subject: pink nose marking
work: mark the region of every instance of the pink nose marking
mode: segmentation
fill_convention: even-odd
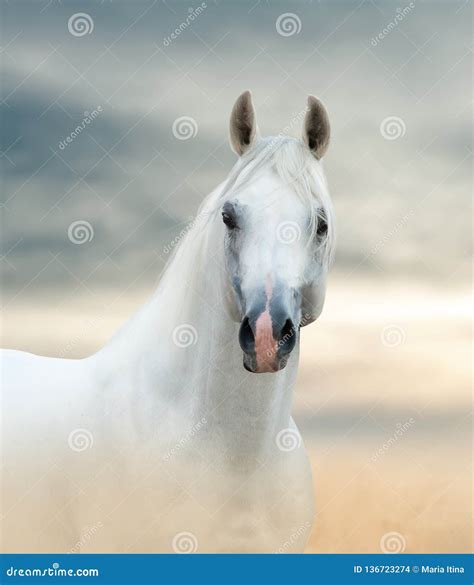
[[[262,372],[272,372],[276,370],[274,365],[275,361],[278,344],[277,340],[274,339],[273,334],[272,322],[269,308],[273,290],[271,280],[268,275],[265,283],[266,303],[265,309],[256,321],[255,332],[255,350],[258,369]]]

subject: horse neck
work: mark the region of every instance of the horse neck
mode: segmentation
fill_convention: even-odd
[[[275,374],[251,374],[244,369],[238,339],[239,324],[230,319],[227,299],[230,292],[226,278],[223,248],[218,228],[214,221],[197,235],[189,233],[171,262],[154,296],[118,336],[116,343],[122,346],[128,362],[133,369],[139,368],[141,383],[179,415],[179,425],[193,428],[205,418],[207,434],[217,434],[238,457],[249,452],[263,454],[273,447],[276,434],[290,424],[292,392],[297,370],[298,352],[297,346],[285,369]]]

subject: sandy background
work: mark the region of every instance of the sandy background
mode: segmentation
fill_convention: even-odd
[[[318,513],[307,552],[379,552],[384,535],[395,532],[394,547],[411,552],[467,552],[471,550],[472,469],[471,434],[470,329],[468,321],[470,307],[468,291],[448,290],[437,292],[428,286],[351,280],[350,293],[346,281],[335,276],[330,283],[325,311],[317,323],[303,330],[301,360],[294,405],[294,416],[300,428],[312,462]],[[112,307],[105,309],[101,298],[94,303],[79,294],[56,302],[52,299],[44,300],[33,309],[17,300],[2,322],[8,345],[51,355],[74,357],[87,355],[100,347],[110,335],[146,298],[146,290],[137,296],[119,299]]]

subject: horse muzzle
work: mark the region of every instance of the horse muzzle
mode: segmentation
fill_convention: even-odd
[[[239,342],[243,352],[243,364],[245,369],[253,373],[273,373],[282,369],[286,366],[291,352],[296,344],[298,329],[289,315],[279,315],[278,319],[271,316],[270,311],[264,311],[259,315],[246,315],[242,321],[239,332]]]

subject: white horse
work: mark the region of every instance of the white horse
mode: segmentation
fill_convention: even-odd
[[[333,212],[320,160],[329,143],[329,124],[325,108],[316,98],[309,96],[302,141],[287,137],[259,138],[250,92],[244,92],[236,101],[230,119],[230,140],[239,159],[226,181],[206,198],[195,221],[184,236],[151,300],[97,353],[83,360],[52,359],[10,350],[2,352],[3,410],[2,540],[4,552],[303,552],[314,518],[313,487],[308,457],[290,413],[298,360],[299,328],[318,318],[324,303],[326,277],[334,242]]]

